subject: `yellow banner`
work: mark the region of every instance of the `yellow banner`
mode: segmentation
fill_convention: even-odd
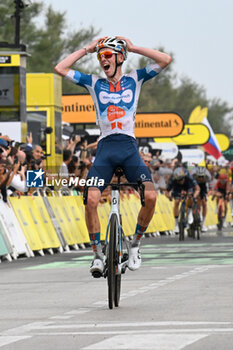
[[[216,137],[219,145],[222,152],[226,151],[228,149],[230,145],[230,141],[228,137],[224,134],[215,134]]]
[[[185,124],[184,128],[181,134],[175,137],[169,138],[154,138],[155,143],[156,142],[173,142],[177,145],[179,146],[184,145],[202,145],[208,142],[210,135],[210,133],[208,127],[203,124]]]
[[[18,54],[4,54],[2,55],[0,51],[0,67],[20,66],[20,55]]]

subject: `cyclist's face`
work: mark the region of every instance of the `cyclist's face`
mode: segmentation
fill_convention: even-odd
[[[200,176],[197,177],[199,178],[197,178],[199,183],[203,183],[204,181],[204,177]]]
[[[220,183],[222,184],[226,184],[226,179],[220,179]]]
[[[120,54],[115,53],[113,50],[109,49],[103,49],[98,53],[97,57],[100,62],[100,64],[105,73],[107,77],[111,77],[114,74],[116,61],[116,54],[117,56],[117,62],[120,63],[123,61],[123,56]]]

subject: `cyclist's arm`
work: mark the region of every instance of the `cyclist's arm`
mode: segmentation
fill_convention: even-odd
[[[126,42],[127,46],[127,50],[130,52],[136,53],[144,56],[149,58],[153,60],[162,68],[164,68],[171,63],[171,58],[168,54],[152,49],[141,47],[134,45],[129,39],[119,36],[118,37],[118,38],[123,40]]]
[[[54,69],[55,69],[56,73],[64,77],[65,77],[75,62],[81,59],[81,58],[89,53],[91,53],[95,52],[96,48],[96,46],[99,40],[103,39],[104,38],[100,38],[96,40],[95,40],[90,44],[85,47],[87,48],[82,48],[76,51],[68,56],[56,65]]]
[[[200,188],[199,185],[195,185],[194,190],[193,198],[194,196],[195,200],[198,196],[200,192]]]

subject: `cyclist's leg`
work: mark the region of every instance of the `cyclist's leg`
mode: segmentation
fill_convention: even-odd
[[[141,208],[138,215],[137,222],[132,243],[132,246],[138,246],[140,241],[150,222],[154,214],[155,207],[156,201],[156,192],[151,177],[150,173],[145,164],[141,161],[139,167],[132,169],[132,173],[129,173],[128,169],[125,168],[125,173],[128,181],[133,182],[137,182],[138,179],[142,179],[143,183],[145,186],[144,197],[145,195],[145,206]]]
[[[114,172],[114,168],[109,159],[109,152],[100,152],[103,147],[104,141],[100,142],[100,147],[97,151],[96,158],[87,176],[87,181],[92,178],[97,179],[98,186],[88,187],[88,194],[87,203],[85,207],[85,218],[87,227],[89,234],[92,247],[94,255],[94,259],[90,271],[94,275],[96,271],[102,273],[103,271],[103,265],[102,248],[100,240],[100,223],[97,209],[102,192],[105,188],[105,183],[109,183],[112,177]]]
[[[193,189],[189,189],[188,192],[188,194],[186,200],[186,209],[188,221],[188,225],[189,224],[191,225],[193,222]]]
[[[124,170],[127,180],[130,182],[136,183],[138,179],[141,179],[145,186],[145,192],[144,190],[145,200],[145,206],[141,208],[138,215],[137,222],[132,242],[130,247],[129,254],[129,258],[128,265],[129,269],[134,270],[138,269],[141,264],[141,258],[139,248],[140,241],[150,222],[153,216],[155,208],[156,198],[156,192],[152,180],[151,175],[147,167],[140,157],[135,138],[134,140],[132,137],[127,145],[127,155],[122,166]]]
[[[138,245],[137,243],[141,238],[146,230],[154,214],[155,207],[156,201],[156,192],[154,188],[154,186],[152,182],[144,182],[145,188],[145,206],[140,209],[137,220],[137,225],[135,231],[134,239],[133,240],[132,245]]]
[[[207,200],[206,195],[203,195],[203,198],[201,199],[202,213],[202,231],[207,231],[207,229],[205,225],[205,223],[207,212]]]
[[[179,213],[179,207],[181,199],[180,194],[176,193],[173,193],[174,201],[174,205],[173,210],[175,221],[175,227],[174,229],[175,233],[179,233],[179,227],[178,223]]]

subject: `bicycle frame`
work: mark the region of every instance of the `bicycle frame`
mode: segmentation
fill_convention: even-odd
[[[123,255],[123,241],[125,237],[122,226],[120,211],[120,189],[124,186],[132,186],[138,188],[140,191],[141,204],[145,207],[145,201],[144,192],[145,186],[139,178],[138,183],[121,183],[120,178],[123,174],[123,170],[120,168],[116,168],[115,174],[118,179],[117,183],[104,184],[107,186],[111,186],[112,192],[111,208],[108,221],[103,251],[104,269],[102,276],[108,280],[108,296],[109,308],[112,309],[114,303],[116,307],[119,306],[121,285],[121,276],[126,270],[128,263],[128,258],[129,244],[125,241],[127,253]],[[85,186],[83,197],[85,206],[87,204],[88,194],[88,188]]]
[[[117,269],[117,274],[121,274],[123,269],[127,268],[128,260],[122,262],[122,233],[125,237],[122,227],[120,211],[120,193],[119,189],[114,188],[113,184],[112,195],[111,208],[110,212],[108,222],[106,233],[105,242],[105,251],[108,244],[109,229],[111,218],[113,214],[116,214],[118,222],[118,233],[116,239],[116,245],[119,245],[120,254],[119,257],[119,263]],[[127,253],[129,248],[127,242],[126,243]]]

